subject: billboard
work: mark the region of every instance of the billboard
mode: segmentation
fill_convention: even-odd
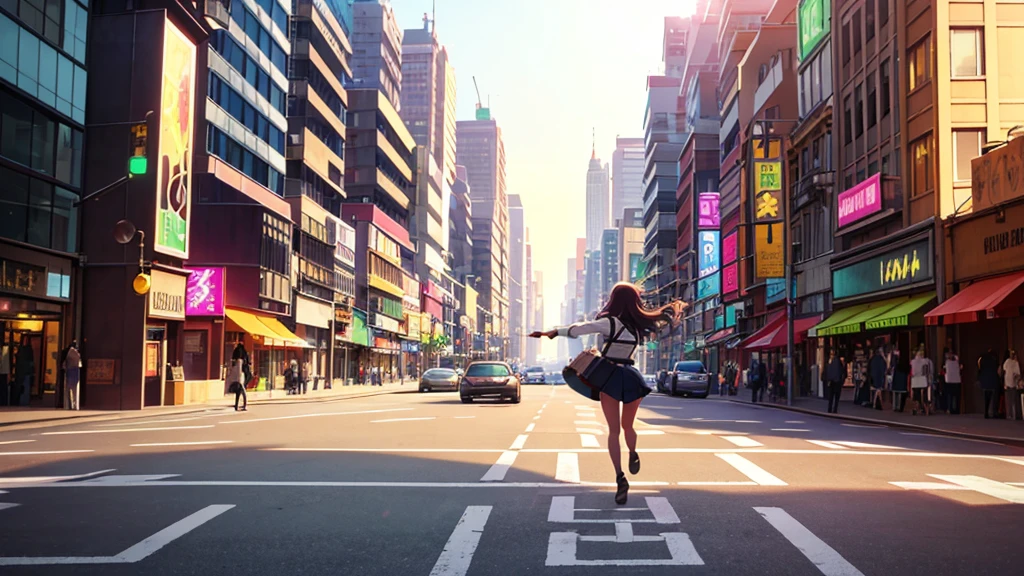
[[[702,231],[698,232],[699,250],[699,276],[702,277],[719,271],[719,251],[720,231]]]
[[[225,268],[188,268],[191,272],[186,285],[186,316],[224,316],[224,286]]]
[[[755,221],[772,221],[782,219],[782,172],[781,161],[762,161],[754,163],[755,174],[754,178],[755,190]]]
[[[640,264],[642,260],[642,254],[631,253],[629,256],[629,283],[635,283],[640,277]]]
[[[881,188],[881,174],[877,173],[866,180],[839,194],[837,211],[838,215],[838,227],[842,227],[882,210]]]
[[[698,200],[698,205],[699,218],[698,229],[717,228],[720,226],[720,217],[719,208],[720,194],[716,192],[699,193]]]
[[[697,296],[698,301],[720,294],[720,275],[716,273],[709,276],[698,279]]]
[[[727,294],[738,290],[738,264],[734,262],[722,268],[722,289],[723,293]]]
[[[733,232],[722,239],[721,261],[724,265],[737,260],[738,238],[738,232]]]
[[[832,271],[833,296],[836,300],[869,294],[924,282],[931,282],[934,277],[932,262],[934,258],[930,240],[923,239],[906,246],[900,247]]]
[[[782,223],[755,225],[755,275],[760,278],[778,278],[784,276],[784,253]]]
[[[765,305],[769,305],[782,300],[786,298],[785,287],[785,278],[771,278],[766,281]],[[795,295],[797,290],[796,287],[796,279],[794,276],[791,283],[791,294]]]
[[[165,20],[165,28],[162,66],[156,179],[157,193],[154,251],[184,259],[188,259],[191,201],[191,169],[193,149],[194,103],[196,64],[196,46],[168,20]]]
[[[812,50],[821,42],[824,37],[830,33],[831,9],[830,0],[802,0],[798,10],[798,35],[799,57],[802,62]]]

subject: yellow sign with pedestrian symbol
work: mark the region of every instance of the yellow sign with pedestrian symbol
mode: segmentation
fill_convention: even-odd
[[[756,219],[761,220],[770,218],[774,219],[779,217],[779,200],[773,196],[770,191],[764,191],[758,196],[756,206]]]
[[[755,221],[767,221],[782,219],[782,169],[781,162],[776,161],[754,162],[754,175]]]

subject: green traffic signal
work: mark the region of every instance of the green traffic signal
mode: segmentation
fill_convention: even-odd
[[[134,156],[129,159],[128,171],[130,176],[136,176],[145,175],[147,171],[147,166],[148,162],[146,156]]]

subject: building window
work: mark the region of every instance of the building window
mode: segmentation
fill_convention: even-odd
[[[908,91],[912,92],[931,79],[930,60],[930,37],[927,37],[909,49],[907,61],[908,65]]]
[[[852,21],[852,28],[851,28],[853,43],[853,53],[857,54],[861,51],[862,47],[861,22],[861,15],[859,10],[853,14]]]
[[[875,34],[875,0],[867,0],[865,8],[865,28],[866,40],[870,40],[874,38]]]
[[[853,137],[852,114],[852,108],[851,97],[847,96],[844,100],[844,142],[848,145],[852,143]]]
[[[848,22],[843,25],[842,51],[843,53],[843,64],[845,65],[849,63],[851,56],[850,33],[850,23]]]
[[[4,185],[0,187],[0,236],[38,246],[66,252],[74,252],[76,248],[77,228],[77,209],[73,203],[78,200],[78,195],[38,179],[4,168],[0,168],[0,180]]]
[[[881,115],[883,119],[890,113],[890,103],[891,99],[890,92],[891,85],[890,78],[890,61],[887,59],[881,63],[879,70],[880,76],[881,102]]]
[[[983,38],[983,31],[979,29],[950,29],[951,78],[977,77],[984,75]]]
[[[877,109],[877,97],[875,75],[872,73],[868,75],[867,82],[867,99],[866,103],[867,111],[867,126],[869,129],[875,127],[877,123],[877,118],[878,114]]]
[[[932,152],[931,135],[929,134],[917,140],[910,145],[911,155],[913,166],[911,177],[911,193],[912,197],[916,197],[932,190],[933,186],[932,165]]]
[[[864,135],[864,113],[863,90],[863,84],[858,84],[855,89],[855,111],[856,135],[858,138]]]
[[[889,14],[889,7],[888,0],[878,0],[878,27],[884,26],[888,22]]]
[[[954,168],[954,181],[961,182],[969,182],[971,179],[971,161],[975,158],[981,155],[981,148],[983,141],[984,130],[953,130],[953,152],[955,161]]]
[[[86,60],[87,25],[88,21],[86,10],[71,0],[65,0],[65,13],[63,47],[66,52],[79,62],[84,64]]]

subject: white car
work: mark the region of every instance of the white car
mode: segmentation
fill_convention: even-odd
[[[546,379],[543,367],[539,366],[533,366],[526,369],[523,373],[521,381],[522,384],[546,384]]]

